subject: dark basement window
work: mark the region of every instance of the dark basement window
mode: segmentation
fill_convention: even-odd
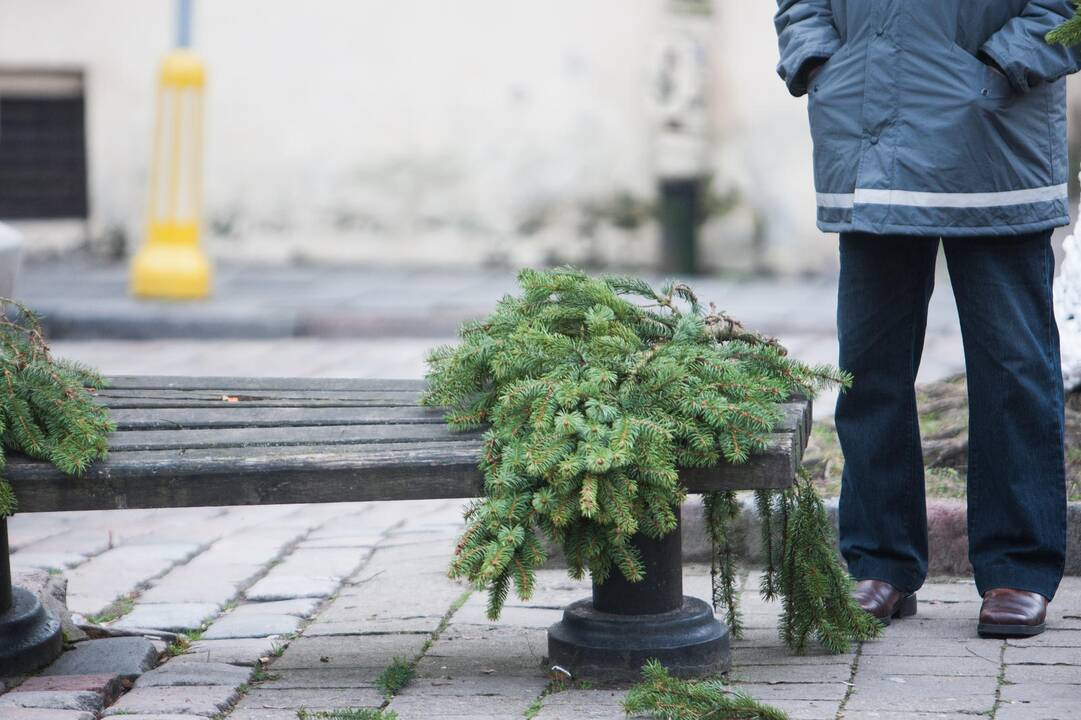
[[[88,216],[86,141],[85,134],[85,103],[81,73],[68,72],[5,71],[0,68],[0,220],[57,219],[80,219]]]

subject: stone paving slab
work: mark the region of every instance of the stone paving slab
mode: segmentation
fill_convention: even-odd
[[[184,654],[172,659],[170,662],[217,662],[250,666],[256,664],[260,658],[272,656],[283,641],[276,637],[218,640],[201,639],[192,643],[188,651]]]
[[[765,684],[782,683],[789,684],[812,683],[839,683],[848,682],[852,673],[851,664],[842,664],[823,663],[817,664],[783,665],[735,665],[726,675],[731,682]]]
[[[988,677],[997,677],[1000,670],[999,660],[975,656],[965,657],[912,657],[888,655],[869,655],[861,658],[859,666],[860,672],[872,676],[881,676],[885,677],[902,676],[956,677],[961,676]]]
[[[626,715],[622,709],[622,702],[626,691],[609,689],[574,689],[561,692],[554,693],[543,698],[541,710],[536,716],[536,720],[626,720]]]
[[[370,670],[373,678],[396,658],[409,659],[416,657],[427,642],[427,636],[415,634],[392,634],[390,635],[301,637],[291,643],[282,655],[273,664],[273,669],[308,668],[366,668]]]
[[[247,603],[239,606],[232,611],[230,615],[237,616],[270,615],[290,615],[300,618],[310,618],[320,606],[320,600],[316,598],[301,598],[291,600]]]
[[[227,685],[233,687],[238,687],[246,683],[252,675],[252,668],[223,663],[208,662],[200,663],[179,663],[167,662],[161,666],[142,675],[135,683],[135,688],[157,687],[208,686]]]
[[[372,619],[335,622],[313,622],[304,629],[305,637],[330,636],[358,636],[384,634],[417,634],[426,636],[437,629],[443,620],[443,616],[428,615],[410,616],[404,618],[382,617]]]
[[[999,662],[1002,642],[990,639],[954,640],[938,640],[923,638],[906,638],[897,630],[902,629],[903,622],[898,622],[884,633],[880,639],[863,644],[861,651],[863,656],[888,655],[917,658],[930,657],[954,657],[963,658],[976,657],[995,662]]]
[[[997,679],[992,677],[958,677],[892,676],[888,677],[872,676],[865,678],[857,676],[856,686],[846,706],[846,710],[856,711],[904,709],[923,712],[988,713],[994,708]]]
[[[109,531],[88,526],[74,526],[61,533],[53,534],[41,539],[18,546],[18,552],[47,553],[76,553],[88,556],[97,555],[111,549],[113,542],[113,538]]]
[[[0,716],[5,720],[94,720],[97,714],[89,712],[70,710],[23,708],[4,707]],[[193,720],[191,717],[184,720]]]
[[[1065,628],[1060,626],[1062,621],[1056,618],[1048,617],[1048,629],[1042,634],[1031,638],[1006,640],[1009,646],[1023,647],[1076,647],[1081,644],[1081,629]]]
[[[262,566],[254,564],[247,566],[225,568],[202,565],[196,566],[186,565],[175,569],[139,595],[138,605],[147,604],[195,603],[212,605],[217,612],[237,595],[240,587],[245,585],[262,570]]]
[[[1019,664],[1042,665],[1081,665],[1081,645],[1072,647],[1026,646],[1008,645],[1005,651],[1004,660],[1008,665]]]
[[[358,550],[373,550],[373,538],[369,535],[341,535],[341,536],[309,538],[297,544],[298,549],[337,549],[346,548]]]
[[[181,633],[200,629],[206,621],[216,615],[219,609],[218,604],[190,602],[186,603],[140,603],[129,613],[113,623],[111,627],[162,630]]]
[[[44,552],[23,551],[14,553],[10,557],[12,566],[25,567],[49,570],[63,570],[72,568],[84,563],[89,558],[85,555],[71,552]]]
[[[205,716],[186,714],[147,714],[139,713],[137,714],[123,714],[123,720],[211,720]]]
[[[371,551],[352,547],[298,548],[273,569],[270,576],[279,575],[289,576],[326,577],[334,578],[339,581],[351,575],[367,558]]]
[[[126,694],[116,704],[105,710],[104,716],[139,714],[168,714],[213,717],[230,709],[239,696],[235,688],[228,686],[185,686],[183,687],[136,687]]]
[[[1036,706],[1041,706],[1047,703],[1072,703],[1081,712],[1081,684],[1077,683],[1068,684],[1041,682],[1032,682],[1018,685],[1007,685],[1003,686],[1001,695],[1003,702],[1014,703],[1021,703]],[[1081,668],[1076,669],[1081,673]]]
[[[297,715],[296,710],[288,709],[246,708],[238,708],[228,715],[229,720],[297,720]]]
[[[114,599],[130,594],[149,580],[164,573],[173,566],[189,558],[201,549],[197,545],[177,543],[117,547],[106,551],[67,573],[69,581],[69,606],[72,611],[86,615],[100,612]],[[110,593],[102,593],[102,579],[108,577]]]
[[[1074,665],[1006,665],[1004,678],[1007,683],[1018,685],[1027,685],[1033,683],[1072,684],[1081,686],[1081,667]]]
[[[520,718],[544,686],[541,682],[538,686],[522,686],[520,694],[511,696],[485,694],[477,696],[440,695],[434,698],[425,691],[426,687],[420,684],[413,690],[395,697],[388,707],[399,715],[400,720],[431,720],[433,712],[437,708],[439,718],[452,718],[456,720],[471,720],[475,718]]]
[[[302,622],[301,618],[294,615],[282,614],[243,614],[229,613],[214,621],[202,635],[203,639],[212,640],[249,638],[256,638],[270,636],[288,635],[296,631]]]
[[[285,600],[303,598],[326,598],[334,594],[340,583],[340,578],[328,577],[312,577],[300,575],[284,575],[275,573],[256,582],[245,594],[248,600],[257,602]]]
[[[840,703],[848,692],[849,688],[846,682],[824,683],[775,683],[771,684],[749,683],[739,683],[733,685],[733,689],[741,689],[756,699],[768,703],[781,700],[788,701],[819,701]]]
[[[775,633],[771,635],[771,644],[754,645],[745,640],[733,642],[732,652],[733,666],[766,665],[811,665],[816,666],[824,663],[835,664],[849,664],[855,657],[853,652],[839,655],[835,655],[813,646],[804,655],[794,655],[783,645],[776,643]]]
[[[276,665],[270,673],[271,679],[259,683],[259,688],[270,690],[327,688],[375,688],[375,677],[369,669],[344,667],[338,668],[282,668]]]
[[[1077,716],[1077,702],[1071,702],[1064,703],[1058,702],[1043,702],[1036,706],[1024,703],[1012,704],[1008,703],[1001,705],[995,715],[995,720],[1074,720]]]
[[[450,670],[456,676],[475,677],[540,676],[548,669],[543,665],[547,652],[547,636],[545,631],[529,628],[493,627],[452,623],[441,635],[418,665],[417,676],[435,678],[446,676]]]
[[[921,712],[870,710],[844,710],[844,720],[974,720],[974,715],[969,712]],[[797,720],[795,716],[789,720]],[[975,718],[983,717],[977,715]]]
[[[346,708],[380,707],[384,701],[383,696],[375,689],[368,687],[307,689],[301,688],[275,690],[259,687],[251,691],[243,698],[243,711],[262,710],[290,710],[295,720],[297,709],[320,710],[332,710]]]
[[[103,706],[103,698],[99,692],[89,691],[23,691],[21,692],[9,692],[0,696],[0,717],[3,717],[6,708],[33,708],[57,710],[74,710],[90,712],[100,712]]]
[[[486,625],[495,627],[499,625],[528,628],[545,629],[562,619],[563,606],[555,604],[551,599],[545,598],[544,604],[529,604],[507,603],[498,621],[490,621],[487,616],[487,595],[483,593],[475,593],[455,615],[455,621],[460,624]]]
[[[115,701],[122,691],[121,682],[119,676],[114,674],[96,674],[92,675],[68,675],[48,676],[42,675],[29,677],[10,692],[14,694],[34,691],[59,692],[93,692],[101,697],[103,705],[109,705]]]
[[[158,651],[152,642],[142,637],[122,637],[91,640],[76,644],[75,648],[62,654],[60,658],[42,672],[43,675],[82,675],[108,673],[117,675],[123,678],[134,679],[155,666],[158,659]]]

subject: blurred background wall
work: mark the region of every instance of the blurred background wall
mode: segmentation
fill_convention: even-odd
[[[705,125],[695,146],[707,184],[699,246],[701,268],[708,271],[814,273],[833,269],[836,245],[816,231],[805,101],[790,98],[774,70],[777,57],[772,2],[636,0],[308,0],[208,0],[196,3],[194,46],[208,65],[205,171],[205,239],[215,257],[264,262],[323,261],[373,264],[503,266],[568,262],[589,266],[655,268],[665,253],[657,223],[657,184],[664,162],[666,117],[657,96],[666,81],[665,48],[684,37],[700,43]],[[14,98],[32,115],[34,97],[67,98],[70,119],[64,127],[35,126],[56,135],[55,178],[36,180],[49,193],[65,189],[32,217],[15,218],[33,255],[82,249],[108,256],[126,256],[142,241],[152,120],[155,67],[172,43],[175,17],[173,0],[0,0],[0,117],[12,118]],[[81,112],[86,148],[77,147]]]

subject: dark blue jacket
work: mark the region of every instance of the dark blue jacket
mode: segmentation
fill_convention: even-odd
[[[1081,69],[1081,50],[1048,45],[1043,36],[1074,13],[1070,0],[779,0],[775,21],[781,53],[778,71],[793,95],[809,94],[808,107],[813,144],[819,228],[829,232],[852,231],[947,236],[1019,234],[1068,224],[1067,196],[1066,75]],[[808,70],[824,58],[825,62],[808,83]]]

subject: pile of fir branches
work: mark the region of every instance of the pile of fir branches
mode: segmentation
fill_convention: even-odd
[[[82,472],[92,460],[104,457],[107,451],[107,436],[114,428],[104,407],[95,403],[87,388],[102,388],[103,379],[93,371],[74,363],[53,358],[45,341],[39,321],[28,309],[10,300],[0,298],[0,518],[14,514],[17,503],[10,486],[3,478],[6,451],[11,450],[49,462],[66,474],[73,475]]]
[[[524,270],[517,275],[522,294],[503,297],[490,317],[462,326],[459,345],[431,350],[424,405],[447,407],[446,421],[457,430],[487,426],[480,459],[487,495],[467,508],[467,527],[458,544],[449,574],[489,590],[488,617],[499,615],[512,585],[522,599],[532,595],[536,571],[547,559],[537,528],[563,550],[571,575],[579,579],[587,571],[600,583],[615,570],[631,582],[644,579],[643,563],[631,539],[638,533],[658,539],[675,530],[685,493],[678,468],[744,462],[763,447],[781,417],[780,404],[797,394],[812,395],[824,386],[848,383],[846,375],[829,366],[809,366],[790,358],[776,341],[751,332],[711,305],[704,307],[689,286],[671,282],[658,292],[641,279],[619,276],[592,277],[572,267],[546,271]],[[787,491],[757,491],[768,564],[761,589],[764,597],[783,599],[782,638],[800,652],[812,636],[839,653],[853,640],[874,636],[879,626],[849,599],[850,579],[837,559],[826,514],[810,482],[801,476]],[[732,632],[738,637],[737,576],[728,527],[740,508],[734,492],[717,492],[705,497],[706,518],[714,546],[714,603],[726,610]]]

